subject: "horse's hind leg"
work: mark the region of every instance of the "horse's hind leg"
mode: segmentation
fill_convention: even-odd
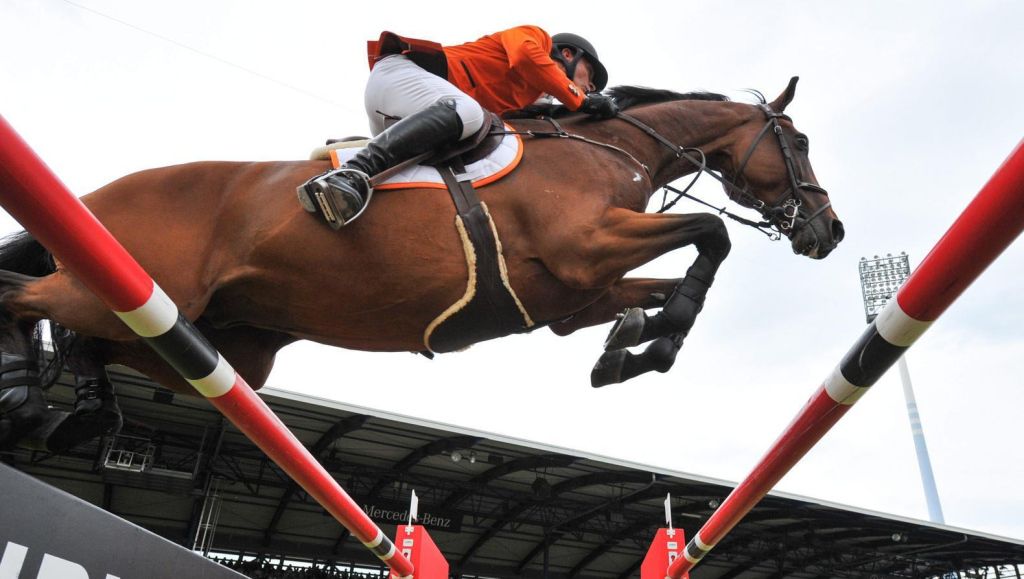
[[[53,452],[63,452],[78,443],[91,439],[102,432],[83,428],[73,413],[49,407],[43,391],[53,380],[43,383],[45,372],[40,370],[39,363],[38,338],[34,330],[35,324],[23,324],[13,331],[7,327],[3,347],[4,351],[0,353],[0,449],[8,449],[18,446],[34,450]],[[61,373],[58,367],[53,379]],[[17,345],[22,340],[24,345]]]
[[[76,365],[70,368],[80,376],[81,382],[76,389],[77,400],[74,414],[49,408],[46,404],[38,378],[39,345],[33,331],[39,319],[55,319],[72,327],[92,333],[93,328],[106,327],[105,333],[118,337],[131,334],[106,308],[79,283],[63,272],[37,277],[2,270],[0,274],[0,334],[3,338],[3,350],[19,358],[4,361],[14,364],[31,364],[35,377],[32,384],[3,389],[8,402],[0,405],[0,413],[7,425],[0,434],[0,445],[9,447],[15,445],[54,452],[60,452],[103,433],[114,431],[120,426],[120,414],[104,372],[102,359],[96,360],[95,352],[83,350],[88,341],[82,341],[72,349],[70,360]]]
[[[0,264],[9,270],[0,270],[0,348],[6,355],[0,366],[5,379],[0,382],[0,446],[7,447],[18,445],[44,450],[62,450],[67,444],[59,443],[60,448],[52,447],[46,442],[60,430],[60,440],[69,441],[84,437],[67,433],[83,430],[78,421],[85,420],[93,430],[107,430],[118,427],[119,415],[112,399],[104,399],[104,385],[98,380],[94,387],[81,390],[81,399],[93,397],[109,410],[113,408],[117,421],[109,413],[101,421],[94,401],[84,401],[76,406],[75,414],[50,409],[46,404],[39,378],[40,345],[35,330],[38,320],[53,319],[77,330],[92,334],[105,332],[114,337],[126,337],[132,335],[86,288],[63,271],[55,271],[55,266],[47,251],[26,233],[0,241]],[[102,361],[89,370],[89,374],[102,379]],[[88,359],[92,354],[72,358]]]
[[[75,378],[75,399],[73,412],[46,439],[46,447],[53,452],[61,452],[102,435],[116,434],[121,428],[123,421],[113,387],[105,368],[106,362],[101,349],[102,342],[89,337],[68,335],[61,336],[59,326],[50,330],[55,342],[64,341],[59,347],[64,349],[67,369],[73,373]]]
[[[35,432],[52,423],[57,425],[64,415],[53,416],[46,403],[41,385],[38,365],[35,356],[12,353],[5,351],[0,353],[0,451],[12,448]],[[8,343],[4,345],[5,350],[11,347]]]
[[[42,387],[39,364],[40,354],[36,331],[36,319],[22,319],[5,307],[8,296],[19,292],[27,282],[36,278],[12,272],[0,271],[0,450],[12,449],[41,430],[52,429],[62,421],[66,414],[51,411],[46,402]]]

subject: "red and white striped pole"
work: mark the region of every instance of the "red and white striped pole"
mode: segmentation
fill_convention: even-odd
[[[183,317],[171,300],[84,205],[59,180],[0,115],[0,204],[116,314],[322,506],[400,577],[413,576],[413,566],[376,524],[370,519],[293,434],[189,321]]]
[[[900,289],[895,297],[872,323],[751,472],[732,492],[688,543],[683,555],[671,564],[666,573],[669,578],[678,579],[696,565],[824,435],[851,407],[903,354],[947,308],[1024,229],[1024,145],[1022,141]]]

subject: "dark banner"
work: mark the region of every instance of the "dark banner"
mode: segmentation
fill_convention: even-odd
[[[98,578],[141,579],[185,578],[194,579],[244,579],[241,575],[73,496],[50,486],[0,463],[0,486],[4,493],[0,513],[0,577],[19,577],[23,579],[85,579]]]
[[[372,500],[360,499],[356,501],[372,519],[381,526],[407,524],[409,520],[409,504],[376,499]],[[428,504],[420,503],[419,508],[419,517],[417,523],[430,529],[449,532],[461,532],[462,520],[461,515],[446,511],[440,511]]]

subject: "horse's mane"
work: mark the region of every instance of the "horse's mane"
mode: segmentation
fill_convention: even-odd
[[[699,91],[680,93],[668,90],[625,85],[611,88],[605,91],[607,95],[611,96],[622,109],[646,104],[685,100],[717,101],[722,102],[730,100],[727,96],[711,92]],[[537,104],[528,106],[521,110],[506,112],[502,116],[507,119],[529,119],[544,116],[559,118],[576,114],[560,104]]]
[[[627,109],[632,107],[647,104],[682,100],[720,101],[722,102],[731,100],[726,96],[721,94],[703,91],[680,93],[668,90],[626,85],[627,86],[617,86],[607,90],[606,94],[612,97],[622,109]]]

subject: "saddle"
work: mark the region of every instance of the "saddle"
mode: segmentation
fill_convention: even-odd
[[[499,116],[487,111],[487,120],[476,134],[470,137],[438,151],[435,155],[425,159],[424,164],[439,166],[450,160],[457,160],[463,165],[468,165],[486,157],[495,151],[500,144],[506,132],[505,125]]]
[[[438,167],[446,162],[457,159],[465,166],[485,158],[496,150],[500,144],[505,133],[505,127],[500,117],[493,113],[488,113],[487,121],[479,131],[471,137],[439,150],[423,154],[401,163],[379,174],[371,182],[376,185],[409,166],[415,164],[428,165]],[[345,138],[328,139],[324,145],[313,150],[310,156],[310,160],[330,160],[330,151],[338,149],[358,148],[365,146],[370,139],[362,136],[350,136]]]

